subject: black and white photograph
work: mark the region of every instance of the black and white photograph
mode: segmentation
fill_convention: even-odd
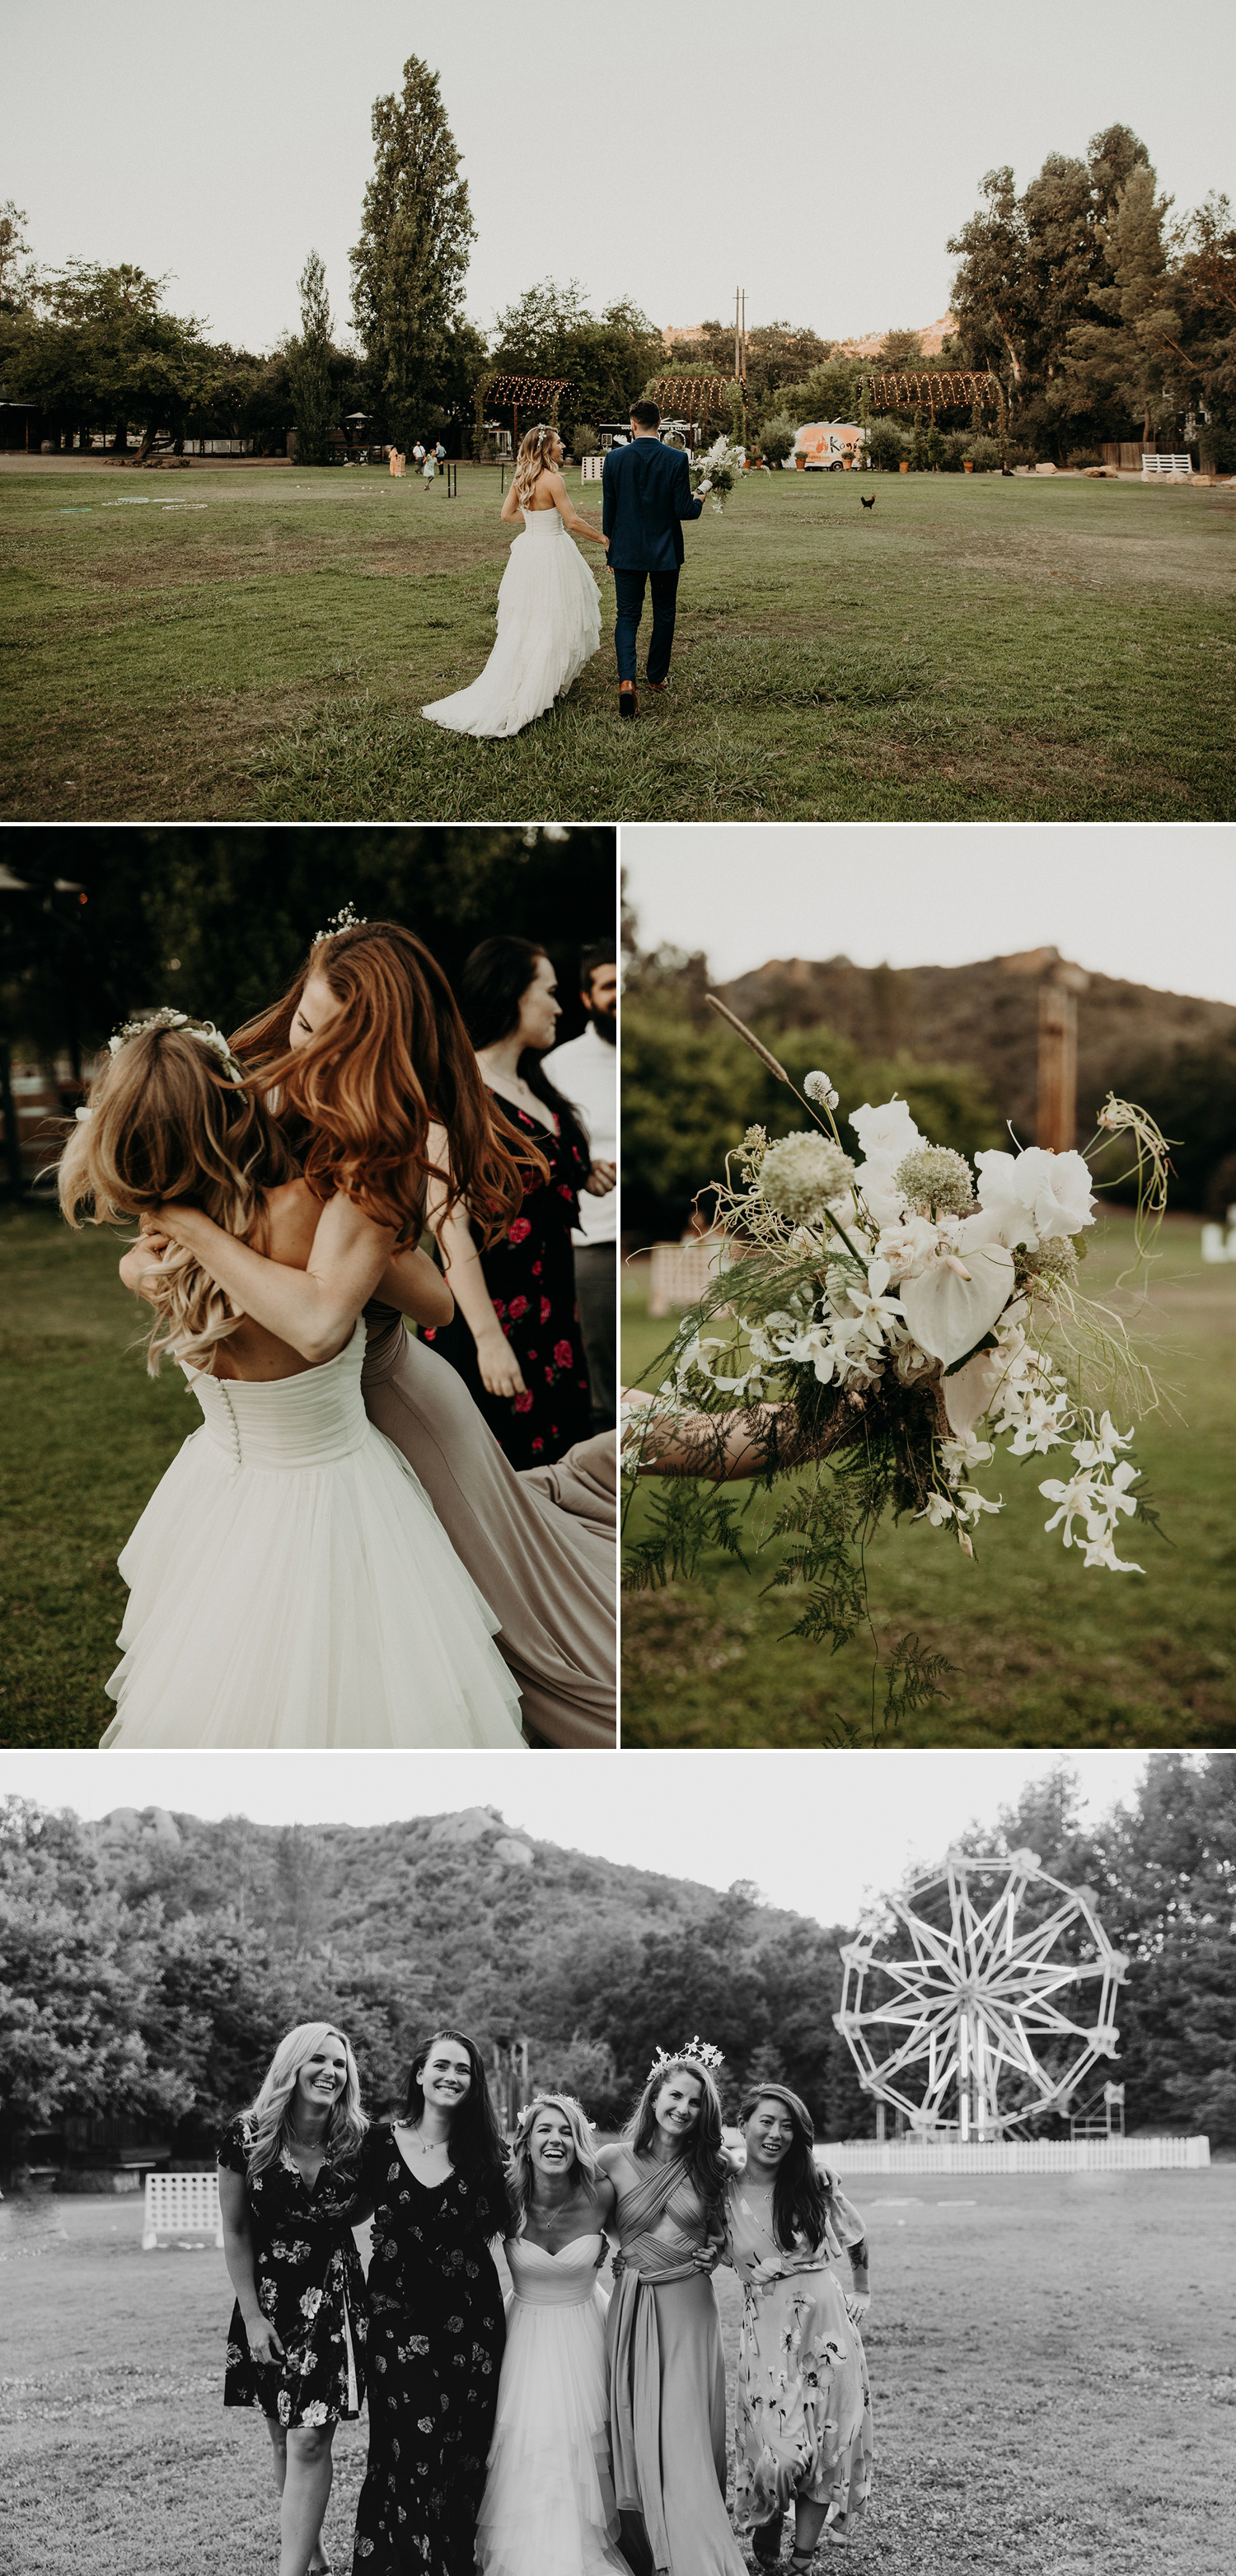
[[[1236,2124],[1230,1936],[1236,1773],[1231,1754],[600,1754],[546,1771],[496,1756],[272,1756],[7,1754],[0,1826],[0,1921],[6,1954],[0,2142],[8,2562],[33,2576],[339,2571],[728,2576],[825,2568],[843,2548],[905,2576],[977,2566],[1019,2576],[1111,2566],[1217,2576],[1231,2564]]]

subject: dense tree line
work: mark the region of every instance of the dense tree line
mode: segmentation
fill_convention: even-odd
[[[783,2077],[803,2092],[824,2135],[869,2134],[872,2114],[833,2026],[846,1932],[777,1910],[742,1882],[724,1894],[538,1843],[518,1866],[499,1816],[484,1815],[463,1841],[430,1820],[373,1828],[281,1829],[180,1817],[178,1840],[84,1829],[74,1818],[10,1799],[0,1818],[0,2164],[20,2162],[35,2137],[88,2114],[150,2121],[180,2154],[196,2154],[253,2089],[281,2030],[300,2017],[336,2019],[354,2039],[372,2109],[398,2100],[414,2033],[445,2015],[489,2043],[528,2035],[536,2079],[573,2082],[601,2123],[621,2119],[656,2048],[700,2030],[723,2049],[728,2107],[751,2076]],[[1153,1754],[1136,1798],[1092,1827],[1081,1824],[1077,1778],[1063,1765],[996,1820],[954,1838],[973,1851],[1030,1848],[1067,1884],[1093,1886],[1109,1933],[1133,1963],[1120,2003],[1120,2059],[1131,2126],[1205,2130],[1215,2142],[1236,2142],[1236,1755]]]
[[[66,1046],[79,1057],[135,1012],[169,1004],[232,1030],[289,983],[313,937],[346,902],[362,915],[396,918],[419,933],[452,977],[479,939],[501,930],[544,943],[559,970],[564,1004],[573,1009],[578,948],[604,935],[613,918],[613,833],[607,828],[370,828],[340,838],[328,825],[238,829],[210,826],[192,834],[161,827],[126,826],[108,830],[14,829],[6,846],[9,868],[27,890],[8,894],[0,911],[0,1027],[20,1049],[48,1060]]]

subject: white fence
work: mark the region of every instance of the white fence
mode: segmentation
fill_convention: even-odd
[[[143,2251],[156,2248],[160,2237],[211,2236],[219,2249],[224,2245],[216,2171],[201,2172],[151,2173],[146,2176]]]
[[[816,2148],[817,2159],[842,2174],[921,2175],[955,2175],[1083,2172],[1207,2167],[1210,2162],[1209,2138],[1164,2136],[1105,2140],[1048,2141],[1007,2141],[963,2146],[959,2143],[924,2144],[863,2142],[827,2144]]]

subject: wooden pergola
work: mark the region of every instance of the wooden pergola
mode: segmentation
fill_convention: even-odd
[[[1007,438],[1004,393],[998,377],[990,371],[947,370],[927,372],[910,370],[865,374],[860,380],[869,407],[877,411],[911,410],[920,411],[925,405],[934,424],[936,409],[993,404],[998,414],[1002,462],[1007,464]]]
[[[730,393],[737,392],[742,407],[745,431],[746,403],[744,382],[739,377],[714,375],[691,377],[675,375],[653,380],[649,396],[661,410],[685,402],[689,430],[693,427],[696,416],[705,419],[709,411],[719,409]]]
[[[495,372],[480,378],[476,394],[476,421],[478,434],[483,433],[485,409],[490,404],[512,407],[514,417],[513,446],[518,447],[520,409],[544,411],[552,425],[557,426],[558,405],[562,393],[570,389],[574,380]]]

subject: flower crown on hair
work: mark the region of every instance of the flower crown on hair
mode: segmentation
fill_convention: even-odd
[[[521,2142],[529,2132],[536,2114],[542,2108],[558,2102],[568,2103],[580,2113],[586,2127],[595,2131],[596,2123],[590,2120],[577,2097],[568,2093],[542,2091],[533,2096],[523,2107],[517,2116],[516,2135]]]
[[[650,2078],[664,2068],[677,2063],[693,2063],[713,2073],[725,2063],[723,2053],[715,2046],[694,2035],[687,2044],[669,2053],[658,2047],[649,2071]]]
[[[353,928],[365,926],[368,916],[357,916],[350,902],[329,919],[325,928],[316,933],[311,944],[315,947],[327,939]]]
[[[211,1021],[195,1022],[182,1012],[164,1008],[123,1024],[108,1040],[109,1052],[113,1059],[125,1045],[148,1031],[156,1029],[186,1030],[216,1054],[233,1084],[243,1085],[246,1079],[243,1069],[234,1057],[222,1032]]]

